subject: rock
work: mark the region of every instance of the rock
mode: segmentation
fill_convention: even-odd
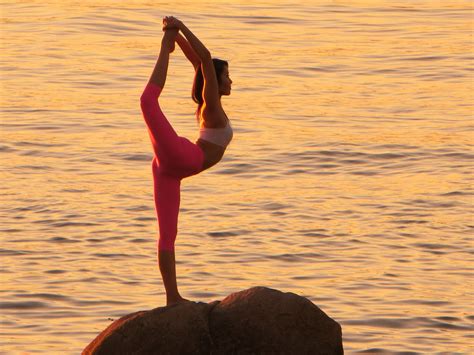
[[[148,311],[142,311],[130,314],[115,321],[107,328],[84,350],[83,354],[167,354],[209,354],[211,341],[208,326],[208,313],[213,307],[205,303],[187,302],[166,307],[161,307]]]
[[[223,299],[210,313],[209,324],[214,345],[212,349],[214,354],[249,354],[257,352],[261,354],[343,354],[341,326],[329,317],[309,300],[293,293],[284,293],[277,290],[261,287],[255,287],[250,289],[232,294]]]
[[[115,321],[94,339],[83,351],[82,355],[95,354],[209,354],[216,355],[239,354],[309,354],[313,355],[324,354],[343,354],[342,333],[340,325],[307,299],[290,292],[286,293],[276,290],[259,286],[229,295],[221,301],[215,301],[208,304],[200,302],[186,302],[151,310],[132,313]]]

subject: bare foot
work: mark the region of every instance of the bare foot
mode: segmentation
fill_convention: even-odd
[[[170,53],[174,52],[175,48],[175,42],[173,41],[170,45],[169,49],[169,53]]]
[[[169,49],[169,53],[172,53],[175,49],[175,40],[178,33],[178,29],[170,29],[163,31],[165,32],[162,41],[162,46],[164,46]]]

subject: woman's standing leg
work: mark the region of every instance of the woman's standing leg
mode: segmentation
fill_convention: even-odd
[[[163,171],[155,158],[153,162],[154,192],[155,207],[159,225],[159,239],[157,243],[157,254],[159,262],[159,266],[166,292],[167,301],[167,305],[183,300],[179,293],[177,286],[175,256],[175,244],[178,228],[178,219],[180,203],[180,191],[181,179],[170,175]]]

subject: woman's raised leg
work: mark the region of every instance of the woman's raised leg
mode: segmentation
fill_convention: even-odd
[[[176,160],[176,153],[180,151],[181,142],[177,134],[163,113],[159,105],[158,100],[166,81],[171,45],[174,41],[178,30],[172,29],[165,31],[163,38],[159,56],[153,72],[140,98],[141,107],[144,119],[147,125],[149,133],[155,154],[161,162]]]
[[[175,40],[179,30],[177,29],[169,29],[164,31],[164,34],[162,40],[160,52],[158,59],[153,72],[149,80],[149,82],[153,83],[163,89],[166,81],[169,60],[169,56],[171,52],[173,52],[175,45]]]

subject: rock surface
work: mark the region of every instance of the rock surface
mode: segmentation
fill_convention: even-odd
[[[83,355],[94,354],[211,354],[216,355],[239,354],[326,354],[343,354],[342,333],[340,325],[307,299],[290,292],[285,293],[281,291],[259,286],[231,294],[222,300],[209,303],[197,302],[187,302],[133,313],[116,320],[93,340],[83,351]]]

